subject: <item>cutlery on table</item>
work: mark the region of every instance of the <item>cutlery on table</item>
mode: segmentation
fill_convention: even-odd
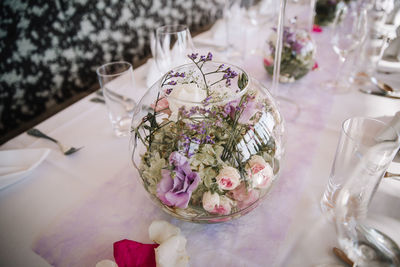
[[[381,81],[376,79],[375,77],[371,76],[370,77],[370,81],[375,85],[381,90],[385,91],[386,92],[394,92],[394,89],[392,87],[385,83]]]
[[[336,247],[333,248],[333,253],[341,260],[345,263],[349,265],[349,266],[353,266],[354,264],[354,262],[350,259],[348,257],[345,253],[345,252],[340,249]]]
[[[105,100],[103,98],[99,97],[93,97],[95,98],[91,98],[90,101],[96,103],[101,103],[105,104]]]
[[[384,178],[389,178],[400,181],[400,174],[393,173],[389,172],[386,172],[384,176]]]
[[[136,102],[132,99],[118,94],[114,92],[111,93],[116,97],[121,99],[124,104],[125,110],[128,112],[133,112],[133,111],[136,106]],[[96,103],[100,103],[105,104],[105,100],[103,94],[101,90],[99,90],[95,93],[99,96],[91,98],[90,101]],[[147,111],[151,112],[153,109],[148,106],[143,106]]]
[[[57,144],[63,153],[65,155],[69,155],[74,153],[78,151],[84,147],[77,148],[69,146],[64,145],[55,139],[45,134],[39,130],[35,128],[28,130],[27,133],[29,135],[41,138],[47,139]]]
[[[376,77],[372,76],[369,75],[364,72],[360,72],[358,75],[363,77],[367,77],[371,82],[373,84],[378,88],[383,91],[386,92],[397,92],[391,86],[377,79]]]
[[[117,99],[122,103],[124,107],[127,112],[133,112],[136,106],[136,102],[132,99],[128,97],[124,96],[110,90],[107,90],[108,93]],[[98,96],[91,99],[90,100],[91,102],[100,103],[105,103],[104,95],[102,90],[99,90],[95,92]]]
[[[368,94],[380,96],[392,98],[396,99],[400,99],[400,94],[392,92],[380,90],[381,91],[374,91],[369,89],[361,88],[358,90],[363,93]]]

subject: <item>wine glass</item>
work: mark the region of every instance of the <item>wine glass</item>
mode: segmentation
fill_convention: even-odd
[[[360,8],[353,5],[343,5],[339,7],[333,24],[331,44],[334,51],[339,57],[338,71],[336,73],[336,77],[334,81],[330,81],[324,84],[334,93],[346,93],[349,89],[349,78],[345,71],[344,65],[350,53],[356,50],[365,39],[367,32],[367,12],[365,8]]]
[[[195,50],[189,29],[186,25],[166,25],[160,27],[156,29],[155,43],[155,61],[161,76],[173,68],[181,65],[186,64],[191,62],[187,55],[191,54]]]

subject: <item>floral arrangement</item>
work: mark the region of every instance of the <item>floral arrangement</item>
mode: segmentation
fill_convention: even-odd
[[[333,22],[335,18],[338,8],[343,4],[343,0],[317,0],[316,2],[315,9],[314,24],[322,26],[326,26]]]
[[[280,72],[279,80],[284,83],[293,82],[307,74],[315,65],[314,58],[316,47],[309,33],[305,30],[288,27],[284,27],[282,39],[283,44],[282,49]],[[272,75],[274,67],[275,47],[277,35],[276,34],[276,28],[267,42],[266,55],[263,62],[265,68],[270,75]]]
[[[229,217],[234,214],[238,215],[243,210],[251,206],[264,196],[271,186],[277,175],[281,151],[281,143],[274,135],[275,131],[281,130],[282,123],[280,115],[271,99],[262,95],[262,91],[250,86],[247,74],[227,65],[212,62],[212,53],[205,56],[194,54],[188,56],[194,64],[185,65],[176,71],[170,71],[161,79],[156,98],[150,97],[151,105],[144,113],[135,115],[133,125],[135,153],[139,155],[138,169],[145,188],[163,207],[167,212],[186,220],[199,221],[203,218]],[[138,144],[143,146],[142,151],[137,148]]]

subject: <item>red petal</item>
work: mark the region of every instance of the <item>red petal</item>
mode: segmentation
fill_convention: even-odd
[[[158,244],[143,244],[135,241],[124,239],[114,243],[114,257],[118,267],[136,267],[143,266],[156,267],[155,254],[154,249],[158,247]]]
[[[323,31],[321,27],[317,25],[314,24],[313,27],[312,31],[315,32],[322,32]]]
[[[317,62],[315,62],[314,67],[313,65],[312,70],[318,69],[319,66]]]

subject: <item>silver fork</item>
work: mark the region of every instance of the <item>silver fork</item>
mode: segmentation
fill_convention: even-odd
[[[65,146],[55,139],[45,134],[39,130],[35,128],[32,129],[28,130],[27,133],[29,135],[41,138],[47,139],[57,144],[63,153],[65,155],[69,155],[74,153],[84,147],[76,148],[69,146]]]

